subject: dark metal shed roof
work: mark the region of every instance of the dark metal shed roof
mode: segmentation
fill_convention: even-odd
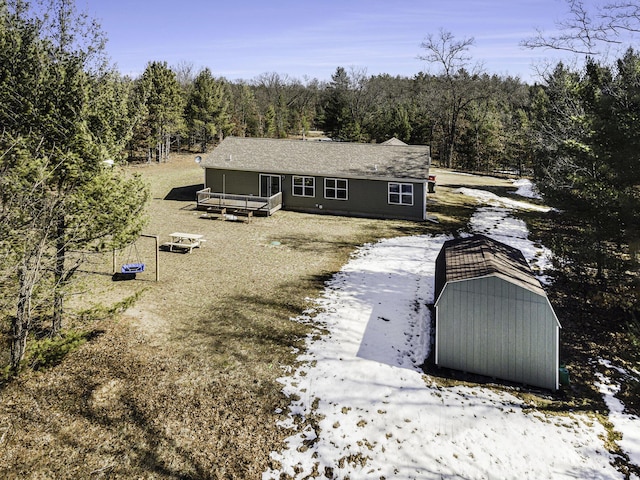
[[[540,283],[535,276],[520,250],[490,238],[484,235],[477,234],[469,237],[445,241],[436,261],[436,299],[438,298],[446,283],[494,275],[499,276],[528,290],[546,297],[546,295]]]
[[[352,143],[324,141],[286,140],[258,138],[227,137],[208,155],[203,159],[202,167],[289,174],[335,176],[351,178],[400,179],[425,180],[429,177],[430,151],[428,146],[412,146]]]

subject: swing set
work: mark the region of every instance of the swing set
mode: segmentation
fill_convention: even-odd
[[[132,273],[139,273],[144,272],[145,268],[145,264],[140,261],[140,257],[137,248],[136,242],[133,242],[129,247],[129,253],[127,257],[129,260],[133,256],[131,255],[135,250],[135,256],[136,262],[126,263],[121,266],[121,273],[125,274]]]
[[[116,258],[117,256],[115,248],[113,251],[113,266],[114,278],[123,279],[135,279],[135,274],[145,272],[145,264],[141,258],[137,248],[137,241],[133,241],[128,247],[125,262],[120,266],[120,270],[118,273],[116,266]],[[157,235],[149,235],[141,234],[140,237],[154,238],[156,243],[155,254],[155,280],[159,281],[159,264],[158,260],[159,244],[159,240]]]

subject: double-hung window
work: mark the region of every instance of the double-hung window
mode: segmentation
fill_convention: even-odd
[[[293,184],[293,196],[310,197],[315,197],[315,177],[307,176],[296,176],[294,175],[292,180]]]
[[[348,179],[330,178],[326,178],[324,181],[324,197],[327,199],[348,200]]]
[[[409,183],[388,182],[388,203],[396,205],[413,205],[414,202],[413,197],[413,184]]]

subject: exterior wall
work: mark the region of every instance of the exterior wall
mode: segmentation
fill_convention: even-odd
[[[294,174],[281,175],[281,184],[283,195],[283,209],[306,212],[354,216],[416,220],[421,221],[426,219],[426,182],[406,181],[402,183],[413,183],[413,205],[402,205],[388,204],[388,180],[354,179],[348,178],[348,200],[328,199],[324,197],[324,183],[325,177],[315,175],[315,195],[311,197],[293,196],[293,180]],[[214,192],[224,192],[229,194],[260,195],[260,173],[206,168],[205,173],[205,187],[209,187]],[[273,172],[260,172],[264,174],[279,175]]]
[[[436,259],[435,266],[435,270],[434,301],[437,301],[440,294],[444,287],[446,283],[446,253],[445,248],[442,248],[439,253]]]
[[[250,172],[231,170],[221,170],[205,168],[205,179],[204,184],[205,188],[210,188],[212,192],[246,195],[260,195],[260,186],[259,175],[254,172]]]
[[[499,278],[491,276],[446,284],[436,304],[436,363],[441,366],[554,390],[558,388],[558,360],[559,326],[547,298],[539,295]]]

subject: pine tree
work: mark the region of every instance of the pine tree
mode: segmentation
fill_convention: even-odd
[[[108,169],[103,161],[120,153],[117,135],[111,134],[98,119],[100,114],[96,109],[109,104],[110,90],[104,83],[109,77],[100,74],[100,33],[93,30],[96,26],[75,15],[72,2],[65,0],[53,4],[51,12],[32,11],[27,3],[16,0],[0,4],[0,55],[9,61],[0,61],[0,99],[5,108],[0,109],[0,123],[4,126],[0,138],[0,170],[2,182],[0,201],[0,269],[7,278],[3,285],[5,298],[16,298],[16,315],[12,319],[11,367],[14,372],[18,371],[32,321],[31,315],[33,302],[44,295],[53,300],[51,334],[56,335],[62,327],[65,293],[82,259],[69,258],[69,251],[105,248],[109,244],[121,244],[136,237],[144,220],[143,214],[149,190],[138,178],[127,178],[121,171]],[[88,25],[89,30],[82,34],[82,25]],[[50,288],[42,288],[45,281]]]
[[[149,151],[148,160],[152,158],[152,152],[155,152],[157,161],[168,161],[172,136],[176,135],[182,127],[183,119],[183,107],[180,87],[175,74],[168,66],[166,62],[159,62],[155,61],[148,64],[142,76],[138,81],[137,88],[137,94],[146,108],[147,117],[144,122],[148,128],[147,147]]]
[[[558,244],[558,253],[572,259],[572,265],[582,273],[584,266],[594,266],[597,280],[605,287],[612,282],[619,285],[633,255],[626,255],[627,260],[615,252],[628,249],[638,238],[638,211],[640,207],[638,189],[640,183],[638,145],[640,110],[640,59],[631,49],[617,64],[617,72],[590,59],[582,73],[572,72],[560,64],[548,79],[547,84],[536,96],[537,165],[536,170],[539,187],[551,204],[562,209],[580,231],[580,237]]]
[[[326,134],[333,138],[340,140],[352,140],[354,133],[360,129],[355,126],[350,114],[350,80],[345,68],[338,67],[332,77],[332,81],[326,91],[326,101],[324,107],[324,121],[323,128]]]
[[[221,137],[229,132],[232,126],[230,120],[228,110],[229,106],[227,90],[224,83],[215,79],[209,69],[204,69],[195,77],[193,88],[189,97],[186,110],[186,118],[191,136],[195,137],[200,143],[202,152],[206,152],[207,148],[213,142],[215,134]]]
[[[231,96],[231,119],[233,126],[231,134],[242,137],[246,136],[253,137],[260,137],[262,133],[260,117],[256,100],[252,90],[247,84],[243,83],[230,84]]]

